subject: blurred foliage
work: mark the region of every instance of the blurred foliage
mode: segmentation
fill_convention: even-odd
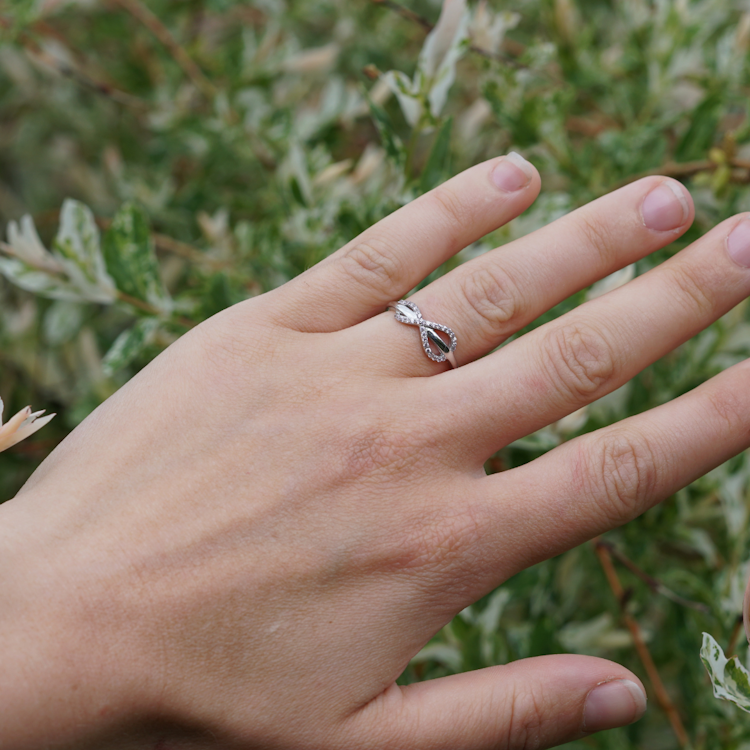
[[[543,173],[543,194],[526,214],[468,248],[437,273],[530,231],[644,173],[668,173],[686,182],[697,204],[696,222],[683,239],[549,311],[536,325],[656,265],[724,218],[750,208],[749,14],[743,3],[721,0],[530,0],[478,2],[465,11],[458,0],[425,45],[425,34],[441,12],[438,0],[413,0],[406,11],[385,0],[204,0],[102,1],[26,0],[0,6],[0,218],[8,227],[0,278],[0,395],[12,413],[29,403],[61,415],[40,433],[0,456],[0,500],[10,498],[65,433],[186,329],[234,302],[280,285],[416,195],[475,162],[516,148]],[[699,655],[704,629],[727,651],[748,659],[739,619],[748,567],[748,460],[744,453],[606,538],[626,594],[618,603],[591,544],[523,572],[454,619],[413,662],[402,679],[418,680],[546,653],[567,651],[600,655],[625,664],[650,684],[621,616],[621,605],[635,621],[694,748],[750,749],[750,722],[733,704],[715,700]],[[491,473],[529,461],[564,440],[673,399],[750,353],[750,321],[745,303],[613,394],[501,451],[487,465]],[[569,744],[569,748],[668,749],[682,746],[652,692],[648,716],[633,726]]]
[[[708,633],[704,633],[701,651],[701,657],[712,681],[715,696],[733,702],[745,711],[750,713],[750,673],[741,663],[737,655],[727,659],[720,646]]]

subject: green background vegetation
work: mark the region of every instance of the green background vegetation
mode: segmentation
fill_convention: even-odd
[[[154,18],[139,16],[137,2],[12,2],[0,11],[0,214],[3,225],[30,213],[47,248],[52,246],[65,197],[89,205],[102,232],[107,264],[118,291],[107,303],[26,291],[0,276],[0,391],[8,416],[28,404],[60,413],[51,425],[0,457],[0,500],[8,499],[69,430],[190,325],[237,301],[275,287],[313,264],[370,225],[452,173],[512,148],[524,153],[543,173],[542,196],[525,215],[464,251],[452,264],[516,238],[640,175],[664,172],[684,181],[698,206],[694,225],[682,240],[635,265],[640,275],[731,214],[750,209],[750,120],[748,116],[750,15],[728,0],[521,0],[473,5],[472,51],[463,47],[447,102],[438,114],[423,114],[412,128],[379,76],[392,69],[413,76],[429,23],[437,21],[439,3],[413,0],[407,12],[374,0],[152,0]],[[698,654],[704,629],[745,662],[747,651],[739,620],[747,571],[748,461],[744,453],[605,539],[606,547],[586,545],[526,571],[457,617],[410,666],[403,680],[423,679],[540,654],[568,651],[600,655],[625,664],[642,677],[651,697],[648,715],[634,726],[571,743],[570,748],[750,748],[750,718],[731,704],[715,700]],[[750,324],[745,303],[613,394],[575,416],[505,448],[487,466],[493,472],[525,462],[569,438],[666,402],[750,354]],[[674,709],[664,710],[634,645],[633,631],[645,646]],[[611,561],[625,591],[617,597],[601,563]],[[558,315],[585,299],[585,290],[538,321]],[[135,248],[138,262],[127,266],[126,243]]]

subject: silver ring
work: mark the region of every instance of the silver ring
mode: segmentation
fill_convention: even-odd
[[[457,338],[453,330],[443,325],[433,322],[424,320],[418,306],[411,301],[400,300],[389,304],[387,308],[395,311],[395,319],[402,323],[419,327],[422,345],[426,355],[432,360],[438,363],[448,361],[452,368],[458,367],[454,354],[457,346]],[[436,331],[440,331],[448,336],[449,343],[444,340]]]

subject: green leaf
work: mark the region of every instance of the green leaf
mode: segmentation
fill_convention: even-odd
[[[152,241],[147,217],[144,211],[134,203],[127,203],[116,214],[109,229],[104,236],[104,253],[107,269],[113,278],[118,289],[127,295],[148,303],[164,314],[168,314],[172,307],[172,302],[160,278],[159,268]]]
[[[420,188],[423,193],[428,191],[446,179],[450,174],[450,147],[453,118],[448,118],[439,129],[426,164],[420,179]]]
[[[56,300],[45,312],[43,323],[44,338],[49,344],[56,346],[72,340],[78,333],[83,322],[84,308],[80,303],[62,300]]]
[[[451,671],[455,673],[461,672],[463,668],[463,656],[458,646],[439,643],[430,643],[411,659],[411,664],[416,664],[434,661],[439,663],[446,667]]]
[[[86,300],[78,290],[63,277],[32,267],[20,259],[0,256],[0,273],[13,283],[20,288],[46,298],[71,301],[71,302]]]
[[[402,71],[392,70],[383,74],[382,79],[395,95],[400,105],[405,119],[412,128],[417,127],[422,116],[424,109],[419,87],[421,81],[416,84],[409,79]]]
[[[470,10],[465,6],[459,18],[455,18],[441,29],[444,14],[447,9],[445,4],[437,25],[427,37],[419,58],[414,80],[418,83],[421,93],[426,96],[431,114],[434,118],[439,117],[447,101],[449,91],[455,81],[457,64],[470,47],[469,28],[471,17]],[[439,50],[448,41],[446,34],[450,39],[447,49]]]
[[[70,199],[65,199],[61,210],[59,230],[53,244],[53,255],[60,261],[73,284],[81,290],[82,296],[93,302],[110,303],[114,301],[116,294],[114,282],[107,272],[100,245],[100,236],[93,214],[89,208],[80,202]]]
[[[133,327],[120,334],[103,359],[103,370],[106,375],[110,376],[132,362],[145,347],[149,345],[152,341],[160,322],[157,318],[142,318]]]
[[[733,702],[746,712],[750,712],[750,674],[735,656],[728,660],[720,646],[712,636],[704,632],[700,656],[712,682],[715,697]]]
[[[403,168],[406,161],[406,152],[403,143],[395,131],[393,124],[385,110],[372,100],[367,91],[364,94],[367,100],[372,116],[381,138],[386,154],[395,162],[398,167]]]
[[[690,125],[677,146],[675,152],[675,160],[680,161],[703,158],[714,142],[718,125],[721,115],[722,98],[717,94],[711,94],[705,98],[692,114]]]
[[[52,254],[46,249],[39,238],[32,219],[27,215],[22,217],[20,225],[13,221],[8,224],[8,244],[1,249],[10,257],[0,257],[0,273],[21,288],[44,297],[73,302],[87,301],[108,304],[116,299],[116,290],[113,282],[106,271],[99,243],[99,235],[92,212],[84,205],[68,199],[64,204],[61,214],[61,223]]]

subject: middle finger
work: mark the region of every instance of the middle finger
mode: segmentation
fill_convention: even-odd
[[[473,461],[482,461],[501,447],[559,419],[621,386],[643,369],[708,326],[750,294],[750,215],[740,215],[727,220],[672,258],[620,288],[591,301],[525,335],[490,356],[439,380],[443,384],[436,398],[454,399],[458,391],[472,396],[461,400],[463,408],[450,415],[454,434],[471,435]]]

